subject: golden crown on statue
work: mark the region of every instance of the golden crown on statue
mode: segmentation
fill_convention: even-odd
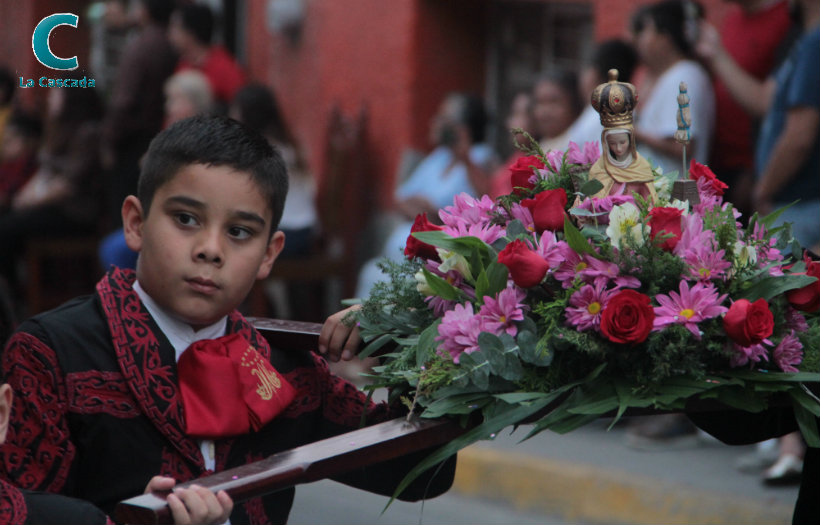
[[[593,91],[591,99],[591,105],[600,115],[600,123],[606,128],[633,124],[633,111],[638,100],[637,90],[633,84],[625,82],[618,82],[618,69],[611,69],[607,72],[609,81],[596,87]]]

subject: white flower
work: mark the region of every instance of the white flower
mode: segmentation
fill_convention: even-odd
[[[681,210],[683,215],[688,215],[689,211],[689,201],[682,201],[678,199],[673,199],[669,204],[670,207],[673,207]]]
[[[635,246],[643,246],[644,240],[640,218],[640,212],[634,204],[630,203],[625,203],[614,207],[610,213],[610,223],[606,230],[606,234],[610,239],[613,247],[620,249],[627,240]]]
[[[736,241],[734,245],[734,252],[735,256],[734,261],[734,267],[738,269],[746,267],[751,267],[757,263],[757,252],[754,246],[746,244],[741,241]]]
[[[472,277],[468,262],[465,257],[457,253],[439,248],[436,249],[442,262],[439,266],[439,271],[446,274],[449,270],[455,270],[467,280],[472,280]]]
[[[417,283],[417,291],[421,294],[425,296],[431,296],[435,294],[432,288],[428,283],[423,270],[419,270],[414,276]]]

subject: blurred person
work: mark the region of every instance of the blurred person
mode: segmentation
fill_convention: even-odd
[[[4,130],[13,110],[13,102],[17,80],[10,69],[4,66],[0,66],[0,143],[2,143],[3,134]]]
[[[720,77],[735,100],[750,114],[763,117],[757,142],[754,149],[755,183],[752,192],[752,209],[764,215],[798,200],[778,218],[777,224],[792,223],[794,237],[805,247],[811,247],[820,243],[820,230],[817,226],[817,219],[820,214],[820,96],[820,29],[820,0],[799,0],[793,4],[793,15],[799,22],[801,33],[783,62],[766,80],[761,82],[743,70],[732,58],[722,45],[716,31],[705,32],[701,48],[716,75]]]
[[[280,226],[286,237],[286,241],[280,257],[285,258],[304,256],[309,254],[318,223],[318,216],[315,203],[316,193],[315,181],[305,160],[303,152],[287,126],[276,99],[269,88],[261,84],[249,84],[239,90],[230,105],[229,116],[237,120],[266,137],[280,152],[287,166],[289,187]]]
[[[634,44],[641,62],[645,68],[645,79],[638,91],[639,102],[635,112],[635,128],[638,150],[655,167],[660,167],[666,173],[682,170],[683,145],[675,141],[674,135],[677,130],[676,115],[679,111],[677,97],[681,81],[686,83],[690,100],[691,122],[691,140],[687,147],[687,161],[693,158],[703,164],[708,164],[714,125],[714,94],[709,74],[693,57],[694,45],[697,39],[697,28],[703,13],[702,7],[696,2],[685,0],[666,0],[641,7],[632,19]]]
[[[551,150],[567,150],[570,138],[568,132],[571,125],[578,117],[582,111],[583,103],[579,95],[578,80],[575,73],[561,68],[554,68],[539,77],[536,81],[533,90],[534,105],[533,110],[536,131],[540,137],[540,147],[545,153]]]
[[[15,269],[17,257],[28,239],[39,237],[58,237],[96,233],[98,225],[101,205],[101,189],[99,144],[102,104],[95,89],[69,88],[53,88],[48,91],[44,141],[39,153],[39,168],[11,201],[11,210],[0,218],[0,243],[4,248],[0,254],[0,270],[13,290],[18,283]],[[65,77],[74,78],[78,73],[70,72]]]
[[[212,10],[206,5],[190,3],[181,6],[172,14],[169,29],[169,37],[174,47],[179,53],[180,59],[176,70],[196,69],[204,73],[210,83],[221,110],[225,110],[245,82],[245,75],[240,66],[224,47],[212,43],[214,28],[214,16]]]
[[[521,147],[527,148],[531,145],[525,134],[515,133],[512,139],[514,150],[498,168],[492,177],[488,191],[483,191],[479,193],[486,193],[493,198],[511,193],[513,189],[509,171],[509,167],[519,159],[526,155]],[[528,133],[537,140],[535,129],[533,113],[533,98],[531,89],[521,89],[513,96],[505,123],[507,130],[520,129]]]
[[[789,30],[792,25],[787,0],[729,0],[732,4],[717,30],[703,21],[699,42],[696,49],[711,70],[715,52],[711,44],[704,42],[706,34],[715,35],[708,38],[719,38],[722,51],[732,58],[740,69],[761,82],[771,73],[784,51],[783,47],[789,40]],[[726,199],[731,202],[747,217],[751,211],[751,188],[754,181],[753,160],[753,146],[759,122],[758,116],[748,113],[735,98],[718,72],[713,79],[716,104],[716,120],[715,137],[709,166],[721,180],[727,184]]]
[[[442,101],[430,124],[430,140],[435,147],[414,169],[406,180],[399,185],[394,196],[395,203],[393,211],[398,220],[381,249],[381,255],[365,263],[359,273],[356,295],[361,298],[368,296],[373,285],[382,279],[383,275],[377,264],[383,256],[398,261],[403,257],[402,252],[413,222],[418,215],[425,215],[431,221],[438,221],[438,210],[452,204],[454,196],[464,193],[475,196],[483,188],[487,186],[495,166],[495,159],[492,149],[484,142],[488,118],[483,102],[477,97],[463,93],[450,93]]]
[[[106,100],[111,92],[111,86],[115,79],[118,67],[133,26],[129,10],[129,0],[103,0],[90,5],[88,13],[92,19],[90,59],[91,66],[96,82],[96,87],[104,89]]]
[[[17,193],[35,173],[37,168],[37,156],[42,134],[42,124],[38,116],[18,110],[11,115],[0,143],[0,213],[6,212],[9,208],[12,200]]]
[[[104,220],[109,231],[121,227],[120,208],[126,196],[136,191],[136,185],[139,173],[139,160],[146,150],[150,141],[162,127],[164,116],[164,83],[172,74],[176,65],[177,57],[167,37],[167,24],[174,5],[171,0],[136,0],[134,7],[134,18],[137,28],[137,35],[130,40],[123,51],[117,72],[113,80],[112,91],[106,112],[102,135],[103,165],[107,172],[106,183],[106,207]]]
[[[599,43],[595,48],[589,60],[583,67],[579,76],[579,96],[586,106],[579,117],[573,122],[568,131],[568,139],[582,147],[586,142],[600,141],[603,128],[600,122],[600,116],[590,103],[592,93],[597,86],[608,81],[608,70],[617,69],[619,74],[618,81],[630,83],[638,61],[636,52],[633,46],[625,40],[619,39],[611,39]]]
[[[214,113],[214,99],[209,83],[203,74],[195,70],[186,70],[174,74],[168,78],[164,86],[165,100],[165,127],[185,118]],[[126,243],[122,227],[105,236],[100,243],[98,254],[102,268],[106,269],[113,265],[121,268],[136,269],[137,253],[130,249]]]

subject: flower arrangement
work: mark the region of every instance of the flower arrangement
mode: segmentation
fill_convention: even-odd
[[[699,400],[713,400],[740,410],[761,411],[777,396],[790,400],[809,445],[820,446],[815,417],[820,416],[820,401],[804,384],[820,381],[820,263],[809,259],[791,238],[789,226],[773,227],[778,214],[751,217],[744,227],[734,206],[721,197],[726,186],[705,166],[692,160],[688,176],[696,182],[701,203],[693,206],[670,198],[676,174],[654,173],[658,199],[652,203],[635,194],[594,198],[601,183],[587,180],[589,168],[599,155],[598,143],[586,143],[583,148],[571,143],[568,151],[544,153],[536,149],[509,168],[514,191],[495,200],[461,195],[439,213],[440,226],[419,215],[407,240],[404,263],[382,263],[390,279],[378,285],[357,314],[368,354],[390,342],[395,346],[371,375],[373,389],[385,387],[423,417],[482,415],[481,424],[431,458],[431,462],[523,420],[533,425],[528,437],[546,429],[566,433],[607,413],[619,418],[628,407],[678,411]]]

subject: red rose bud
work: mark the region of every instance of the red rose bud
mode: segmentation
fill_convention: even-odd
[[[806,272],[797,273],[794,275],[806,275],[818,278],[816,281],[802,288],[790,290],[786,292],[786,297],[790,303],[795,309],[807,312],[814,312],[820,310],[820,262],[810,260],[808,257],[805,256]]]
[[[510,272],[510,276],[516,285],[523,288],[527,288],[538,285],[545,276],[549,268],[548,263],[542,257],[532,250],[529,247],[524,241],[517,239],[507,245],[498,255],[498,261],[506,266]]]
[[[636,344],[645,341],[652,329],[655,316],[649,297],[632,289],[624,289],[609,299],[607,306],[602,310],[601,317],[600,330],[610,341],[622,344]]]
[[[724,330],[734,342],[741,346],[746,347],[757,344],[772,335],[774,324],[773,315],[768,306],[767,301],[761,298],[752,303],[745,299],[739,299],[731,305],[723,320]]]
[[[543,169],[547,166],[535,155],[518,158],[509,168],[511,184],[516,194],[521,192],[520,188],[532,189],[535,186],[529,180],[535,173],[534,169]]]
[[[411,228],[411,232],[407,239],[404,251],[405,256],[409,259],[416,257],[431,260],[439,260],[438,254],[435,247],[419,240],[413,236],[413,232],[435,231],[439,231],[443,229],[442,227],[429,222],[425,214],[422,213],[417,215]]]
[[[690,179],[697,181],[700,178],[705,177],[709,181],[712,188],[716,195],[723,195],[728,186],[724,182],[720,181],[708,166],[699,163],[692,159],[690,163],[690,170],[689,168]]]
[[[650,234],[650,238],[654,240],[656,236],[662,233],[674,235],[671,237],[665,237],[660,248],[671,252],[677,244],[681,236],[681,222],[682,210],[672,207],[655,207],[650,210],[648,224],[651,228]]]
[[[563,231],[564,219],[566,215],[565,208],[567,201],[567,196],[566,191],[562,188],[557,189],[541,191],[531,199],[525,199],[521,201],[521,205],[529,209],[533,217],[536,229],[539,233],[545,230],[558,231]]]

